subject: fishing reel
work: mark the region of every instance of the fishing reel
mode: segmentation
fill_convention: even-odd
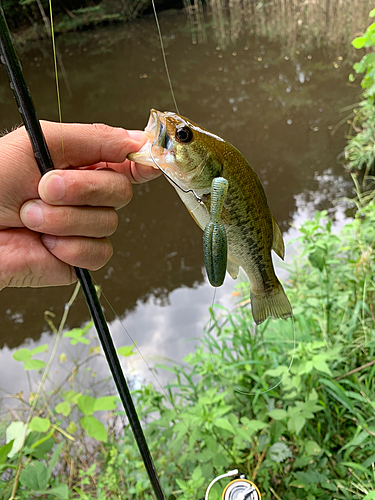
[[[218,476],[211,482],[206,491],[205,500],[209,500],[209,495],[210,491],[214,484],[222,479],[229,477],[237,477],[229,483],[224,489],[222,495],[221,500],[262,500],[260,492],[256,485],[252,482],[246,479],[244,475],[239,473],[238,469],[230,471],[225,474]]]

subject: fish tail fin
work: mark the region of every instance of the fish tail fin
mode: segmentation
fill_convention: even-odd
[[[258,325],[265,321],[270,316],[276,318],[288,319],[287,318],[292,316],[292,309],[289,301],[280,282],[273,288],[271,292],[263,292],[258,294],[250,292],[251,305],[253,317],[256,324]]]

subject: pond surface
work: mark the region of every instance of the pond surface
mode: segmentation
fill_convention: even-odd
[[[290,223],[299,223],[316,209],[329,208],[337,197],[351,194],[351,182],[338,159],[345,145],[347,107],[358,100],[359,84],[348,84],[350,69],[344,47],[316,48],[300,39],[290,45],[256,34],[238,34],[235,41],[219,45],[210,26],[211,18],[205,18],[205,30],[192,33],[185,12],[161,12],[160,19],[171,76],[180,112],[235,145],[251,163],[263,183],[271,209],[287,241],[291,235]],[[136,186],[133,201],[120,212],[119,229],[113,237],[114,256],[107,266],[94,274],[95,279],[150,363],[165,356],[179,361],[194,345],[186,340],[200,335],[207,318],[213,292],[206,279],[203,264],[201,231],[194,223],[173,189],[163,177],[146,185]],[[114,126],[143,129],[147,122],[150,108],[174,110],[167,81],[154,19],[150,17],[128,24],[99,29],[95,33],[67,35],[58,39],[58,48],[64,66],[60,78],[63,120],[67,122],[104,122]],[[50,333],[43,314],[47,308],[59,315],[72,292],[72,286],[45,289],[6,289],[1,292],[0,309],[1,324],[0,331],[0,386],[10,392],[18,379],[18,364],[11,359],[11,351],[26,340],[27,346],[45,342]],[[33,46],[22,58],[23,69],[41,119],[57,120],[56,92],[50,42]],[[0,129],[9,129],[20,121],[4,72],[0,71]],[[68,326],[78,326],[89,319],[84,299],[80,297],[72,309],[68,322]],[[117,345],[130,344],[129,339],[107,304],[103,302]],[[224,288],[218,291],[217,299],[229,306],[234,283],[228,275]],[[333,131],[342,119],[344,125]]]

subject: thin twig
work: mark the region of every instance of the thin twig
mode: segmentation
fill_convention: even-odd
[[[372,361],[354,369],[340,376],[333,379],[334,381],[338,381],[351,375],[358,372],[375,364],[375,360],[372,360]],[[318,390],[322,389],[322,385],[320,385],[317,387],[317,391]]]
[[[357,418],[353,417],[353,421],[359,425],[362,429],[370,435],[374,437],[375,437],[375,433],[371,431],[367,428],[362,425],[364,424],[361,424]]]
[[[272,492],[276,499],[277,500],[282,500],[280,496],[276,493],[272,487],[270,486],[269,488],[271,492]]]
[[[71,491],[73,478],[74,470],[74,460],[72,457],[70,464],[70,470],[68,486],[70,492]]]
[[[375,360],[371,360],[373,361],[366,363],[366,364],[356,368],[334,379],[336,381],[338,381],[351,375],[358,372],[375,364]]]
[[[251,481],[253,481],[255,480],[260,466],[264,459],[266,452],[268,448],[268,446],[266,446],[262,453],[252,474]]]

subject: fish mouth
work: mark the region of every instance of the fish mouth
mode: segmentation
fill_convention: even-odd
[[[204,160],[193,169],[189,171],[183,171],[178,166],[174,149],[174,144],[167,130],[167,120],[170,120],[176,127],[176,123],[185,123],[185,119],[171,112],[161,112],[151,108],[149,121],[145,131],[150,137],[154,137],[153,143],[150,149],[150,156],[162,171],[170,182],[178,187],[185,192],[192,191],[191,184],[192,179],[202,171],[205,164]]]
[[[167,128],[167,122],[178,123],[185,123],[185,119],[171,112],[161,112],[155,109],[151,109],[149,119],[146,127],[144,131],[146,135],[147,139],[145,143],[138,152],[129,154],[128,158],[133,161],[159,169],[163,172],[169,181],[183,191],[193,191],[192,186],[192,180],[201,173],[205,165],[206,159],[204,159],[194,168],[188,171],[181,169],[176,158],[174,141],[169,134]],[[200,194],[208,192],[206,188]]]
[[[150,114],[149,121],[147,126],[145,130],[146,134],[150,137],[150,141],[153,138],[152,144],[153,148],[161,148],[157,152],[160,154],[163,150],[172,151],[173,147],[173,142],[170,137],[167,131],[165,113],[160,112],[154,109],[151,109]]]
[[[168,151],[174,146],[166,130],[165,114],[154,109],[151,109],[149,119],[146,128],[144,129],[147,139],[145,143],[138,152],[129,154],[128,159],[141,164],[151,166],[156,169],[160,169],[164,172],[166,167],[165,162],[169,160],[166,158]]]

